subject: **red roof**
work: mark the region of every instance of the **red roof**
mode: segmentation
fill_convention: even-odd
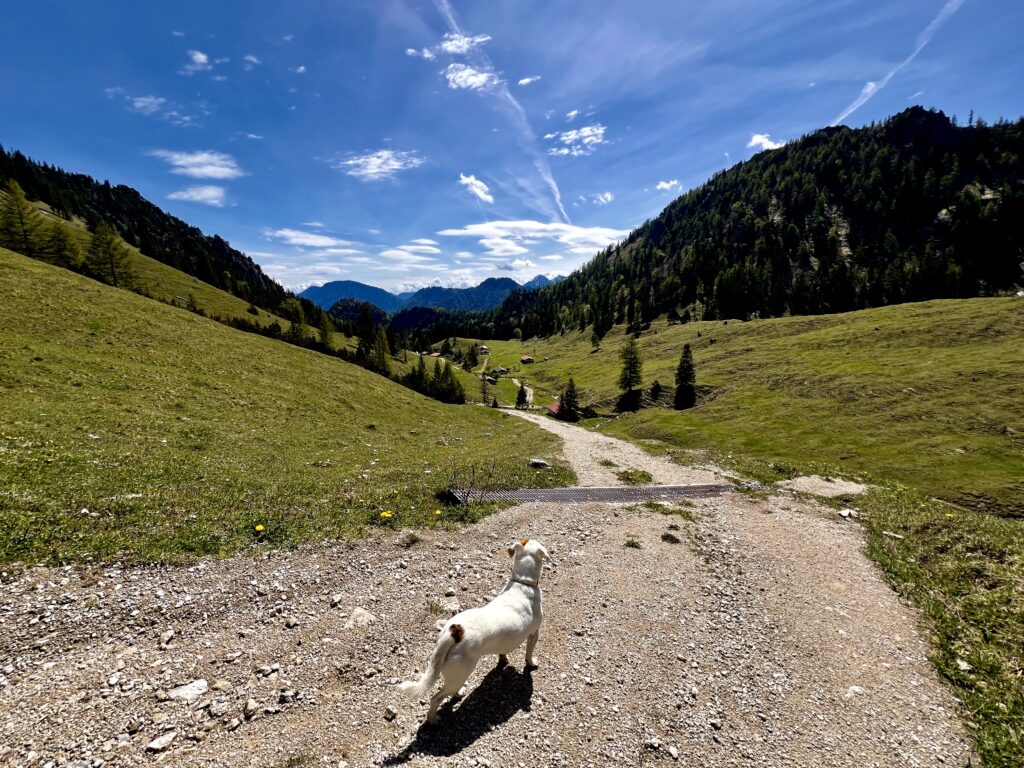
[[[534,361],[534,357],[527,355],[525,355],[520,357],[520,362],[525,363],[530,363]]]
[[[436,358],[441,357],[441,353],[439,352],[434,352],[429,356]]]
[[[559,411],[559,402],[553,402],[547,406],[548,411],[553,415],[557,415]]]

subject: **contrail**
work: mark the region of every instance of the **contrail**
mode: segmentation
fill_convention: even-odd
[[[501,79],[497,85],[487,91],[498,98],[500,105],[504,107],[518,133],[521,146],[531,157],[538,173],[553,196],[555,205],[564,223],[571,223],[563,205],[559,189],[553,175],[546,155],[538,148],[536,138],[522,106],[509,90],[505,81]],[[436,6],[453,34],[464,35],[448,0],[435,0]],[[493,64],[487,55],[477,48],[473,48],[466,56],[481,70],[494,73]]]
[[[839,124],[869,100],[878,92],[887,85],[890,80],[916,57],[932,39],[943,24],[964,4],[967,0],[948,0],[938,14],[918,37],[916,46],[909,56],[893,68],[879,82],[871,81],[866,84],[857,98],[832,121],[831,126]]]

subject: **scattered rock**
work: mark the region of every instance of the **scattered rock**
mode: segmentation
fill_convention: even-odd
[[[377,617],[373,614],[360,607],[353,608],[351,615],[344,625],[344,629],[350,629],[358,627],[365,627],[376,621]]]
[[[394,720],[397,716],[398,712],[394,707],[389,705],[385,708],[384,715],[384,719],[389,722]]]
[[[208,710],[212,717],[218,718],[226,714],[230,707],[229,701],[225,698],[221,697],[215,697],[210,703]]]
[[[278,702],[281,704],[288,704],[293,702],[296,695],[295,691],[290,689],[286,689],[279,693]]]
[[[529,458],[529,466],[533,468],[546,468],[550,466],[549,462],[543,459],[537,457]]]
[[[343,595],[339,593],[332,596],[330,601],[330,605],[332,608],[337,607],[342,603],[343,599]]]
[[[862,686],[856,685],[851,685],[847,690],[844,698],[852,698],[855,696],[864,695],[865,690]]]
[[[209,686],[206,679],[198,679],[188,684],[180,686],[170,690],[167,694],[169,699],[177,701],[184,701],[190,703],[197,701],[200,697],[208,691]]]
[[[169,731],[152,740],[146,747],[146,751],[151,752],[161,752],[167,748],[173,742],[177,735],[177,731]]]
[[[251,696],[246,702],[243,708],[243,715],[247,720],[253,718],[259,710],[259,705]]]
[[[973,670],[973,667],[969,663],[962,659],[956,659],[956,664],[959,671],[964,672],[969,672]]]
[[[172,628],[162,632],[159,638],[159,646],[165,647],[169,645],[175,636],[175,632]]]
[[[292,616],[290,616],[285,619],[285,626],[290,629],[297,627],[299,623],[297,619]]]

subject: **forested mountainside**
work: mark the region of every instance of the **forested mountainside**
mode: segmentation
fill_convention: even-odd
[[[457,332],[481,338],[546,335],[566,328],[591,326],[602,336],[616,322],[639,326],[662,314],[694,318],[742,318],[835,312],[917,300],[991,295],[1019,286],[1024,238],[1024,120],[960,126],[940,112],[913,107],[881,123],[857,129],[842,127],[826,128],[730,168],[674,201],[661,213],[563,281],[535,292],[514,291],[495,312],[485,315],[448,314],[435,319],[446,327],[437,334]]]
[[[288,294],[285,289],[269,277],[245,254],[233,248],[219,236],[207,236],[199,229],[163,211],[132,188],[98,181],[87,175],[69,172],[51,165],[36,162],[17,151],[9,152],[0,147],[0,186],[12,179],[20,185],[29,199],[43,201],[58,215],[66,218],[81,217],[92,230],[100,220],[105,220],[114,227],[123,239],[146,255],[266,309],[276,310]]]

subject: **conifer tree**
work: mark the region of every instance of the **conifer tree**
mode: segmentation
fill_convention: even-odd
[[[390,355],[390,351],[387,339],[386,333],[383,327],[378,327],[374,341],[371,348],[369,364],[372,369],[386,376],[389,374],[389,368],[388,359]]]
[[[524,384],[521,382],[517,394],[515,407],[518,409],[525,409],[528,404],[528,395]]]
[[[570,378],[561,396],[559,405],[558,416],[561,420],[572,422],[578,421],[580,417],[578,392],[573,378]]]
[[[115,287],[129,287],[131,282],[131,274],[127,247],[114,230],[106,221],[102,220],[95,225],[87,255],[87,263],[92,272]]]
[[[50,224],[46,234],[45,249],[48,259],[58,265],[68,269],[78,269],[82,262],[82,253],[78,242],[69,232],[67,226],[55,221]]]
[[[332,346],[334,333],[335,328],[329,314],[325,312],[321,314],[320,335],[320,340],[329,350]]]
[[[621,354],[623,365],[618,382],[620,389],[630,393],[642,383],[642,361],[635,340],[630,337]]]
[[[678,410],[691,408],[696,404],[695,369],[690,344],[685,344],[676,373],[676,388],[674,398],[674,407]]]
[[[29,203],[21,187],[12,178],[4,189],[5,194],[0,199],[0,246],[20,253],[31,258],[38,258],[40,254],[40,238],[41,218],[37,209]]]

